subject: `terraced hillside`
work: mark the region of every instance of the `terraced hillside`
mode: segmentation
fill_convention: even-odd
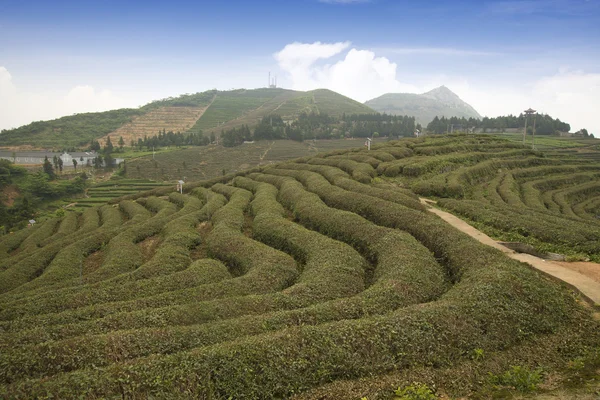
[[[156,136],[159,131],[185,132],[189,130],[203,114],[207,107],[162,107],[139,116],[132,118],[131,122],[124,125],[100,139],[100,143],[103,147],[110,136],[112,144],[116,146],[121,136],[128,147],[133,139],[136,144],[138,139],[142,139],[146,136],[151,137]]]
[[[334,140],[325,140],[298,142],[289,140],[259,141],[231,148],[219,146],[195,146],[171,152],[158,153],[154,157],[150,156],[141,157],[128,162],[126,177],[136,179],[151,179],[157,181],[167,181],[174,182],[180,179],[187,181],[195,181],[214,178],[223,175],[223,171],[229,173],[242,171],[259,165],[270,164],[304,156],[313,155],[326,150],[364,147],[364,139],[336,139]]]
[[[170,184],[142,179],[120,179],[118,180],[111,180],[95,184],[85,192],[86,197],[74,199],[65,199],[64,202],[68,204],[73,204],[77,207],[91,207],[103,204],[113,199],[166,186],[175,187],[175,183]]]
[[[445,174],[462,171],[467,175],[456,182],[464,194],[504,167],[524,171],[515,181],[544,166],[574,166],[580,174],[593,173],[597,161],[569,153],[534,154],[501,140],[480,136],[391,142],[371,150],[340,150],[187,185],[184,195],[162,188],[43,223],[0,239],[0,398],[243,398],[247,399],[302,398],[392,398],[393,389],[418,380],[449,396],[485,395],[490,373],[499,378],[514,365],[522,374],[542,368],[556,381],[570,360],[580,367],[567,378],[582,379],[582,371],[597,369],[600,362],[600,327],[570,290],[460,232],[425,210],[414,193],[398,183],[442,169]],[[561,218],[597,233],[587,215],[565,216]],[[569,195],[564,199],[595,204],[588,195]]]
[[[473,139],[458,139],[454,138],[416,144],[411,148],[416,156],[386,164],[378,164],[378,172],[402,182],[419,195],[441,197],[438,205],[471,221],[493,236],[506,240],[531,244],[541,252],[552,251],[580,258],[590,258],[596,261],[600,260],[600,213],[598,207],[600,199],[600,152],[592,150],[597,141],[566,142],[565,146],[579,146],[542,151],[523,150],[520,143],[506,143],[500,140],[483,140],[477,137]]]

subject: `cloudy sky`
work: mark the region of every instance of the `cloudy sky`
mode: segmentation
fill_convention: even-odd
[[[0,0],[0,129],[81,112],[140,106],[152,100],[211,89],[253,88],[266,86],[269,71],[278,76],[278,86],[301,90],[326,87],[363,102],[387,92],[422,92],[444,84],[486,116],[517,114],[529,106],[570,123],[573,131],[585,127],[600,137],[600,48],[600,0],[436,1],[361,0],[213,1],[54,1]]]

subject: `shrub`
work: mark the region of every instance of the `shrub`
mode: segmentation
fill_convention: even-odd
[[[508,386],[520,392],[531,392],[537,390],[538,386],[542,381],[542,370],[538,369],[532,370],[527,367],[521,366],[513,366],[503,374],[498,376],[490,375],[491,382],[496,385],[501,386]]]
[[[414,383],[407,386],[397,388],[394,393],[394,400],[435,400],[438,398],[430,388],[426,384],[418,383]]]

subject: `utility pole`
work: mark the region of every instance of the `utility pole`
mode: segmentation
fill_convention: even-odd
[[[532,138],[532,150],[535,150],[535,141],[534,143],[535,137],[536,127],[536,123],[537,111],[534,115],[533,135]]]

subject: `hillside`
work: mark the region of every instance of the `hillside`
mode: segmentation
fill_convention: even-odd
[[[39,121],[15,129],[5,130],[0,133],[0,146],[24,146],[50,148],[65,148],[87,146],[93,138],[104,142],[109,135],[114,146],[122,135],[128,147],[131,139],[136,140],[146,135],[150,137],[156,135],[158,131],[191,132],[219,133],[223,129],[237,128],[243,124],[254,125],[264,116],[275,112],[288,119],[293,119],[302,112],[324,112],[335,116],[345,114],[373,113],[372,109],[362,104],[331,91],[325,89],[303,92],[281,89],[241,89],[228,91],[210,91],[154,101],[138,109],[122,109],[98,113],[84,113],[48,121]]]
[[[593,141],[583,141],[572,148],[534,152],[517,143],[485,135],[431,137],[376,144],[369,153],[363,148],[340,150],[256,168],[185,186],[182,195],[169,186],[119,199],[106,205],[52,219],[0,239],[0,398],[112,398],[389,399],[396,393],[433,389],[441,397],[496,398],[544,387],[578,386],[598,378],[600,363],[600,324],[575,291],[457,230],[425,209],[415,193],[440,197],[439,204],[502,234],[517,234],[536,245],[597,258],[600,254],[600,225],[594,217],[598,213],[600,158]]]
[[[481,119],[481,117],[477,111],[468,104],[461,100],[458,96],[445,86],[442,86],[422,94],[402,93],[389,93],[368,101],[364,103],[378,112],[396,115],[405,115],[414,116],[417,122],[425,126],[434,119],[435,116],[442,117],[460,117]]]

